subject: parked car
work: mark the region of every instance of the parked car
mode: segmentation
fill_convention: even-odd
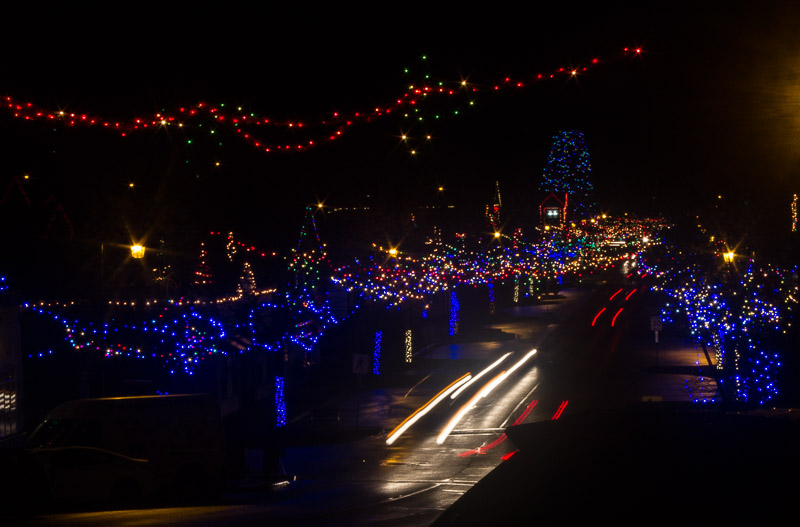
[[[63,403],[51,411],[29,437],[25,447],[32,453],[45,452],[42,456],[45,461],[57,452],[63,452],[64,461],[58,459],[57,467],[75,466],[74,477],[86,477],[94,473],[102,480],[106,476],[99,467],[103,452],[107,452],[104,462],[119,465],[114,473],[130,472],[129,482],[136,482],[142,492],[149,489],[145,476],[145,465],[149,466],[158,492],[164,496],[172,496],[182,499],[204,497],[220,490],[224,484],[225,460],[225,443],[219,407],[215,399],[207,395],[172,395],[168,396],[142,396],[75,400]],[[83,447],[83,450],[65,451],[65,447]],[[81,460],[87,465],[81,468]]]
[[[116,505],[135,505],[141,503],[142,499],[154,495],[156,488],[156,484],[152,468],[147,460],[133,458],[96,447],[69,446],[63,447],[37,449],[31,453],[41,466],[46,477],[47,491],[52,502],[57,505],[75,505],[91,503],[106,503]]]

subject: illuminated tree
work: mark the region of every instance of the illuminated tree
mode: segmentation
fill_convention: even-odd
[[[589,216],[595,213],[596,206],[593,195],[594,189],[591,179],[591,166],[588,149],[585,144],[583,133],[575,130],[568,130],[557,133],[554,137],[547,163],[544,169],[540,190],[562,196],[567,195],[568,210],[579,216]]]
[[[499,182],[495,182],[495,190],[492,205],[487,205],[486,216],[488,220],[489,226],[494,232],[498,232],[501,227],[501,215],[502,203],[499,186]]]
[[[307,207],[305,213],[305,219],[296,248],[292,252],[288,267],[292,274],[292,282],[287,293],[287,301],[296,307],[305,303],[318,301],[325,292],[325,283],[322,277],[329,276],[327,254],[323,244],[320,239],[314,216],[314,212],[311,207]]]

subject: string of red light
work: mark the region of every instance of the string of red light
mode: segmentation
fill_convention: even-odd
[[[404,107],[417,107],[432,99],[428,96],[449,97],[482,93],[495,93],[507,90],[526,88],[540,82],[562,77],[573,77],[585,73],[591,68],[610,62],[621,57],[639,56],[643,52],[640,47],[625,48],[619,53],[604,58],[593,57],[587,66],[569,67],[560,67],[545,73],[536,73],[523,80],[504,77],[500,81],[486,84],[461,81],[447,81],[408,86],[402,95],[383,105],[346,115],[334,111],[315,122],[304,122],[300,120],[275,120],[252,113],[244,113],[241,106],[231,112],[222,104],[216,106],[201,102],[192,106],[180,107],[171,113],[160,112],[148,117],[135,117],[125,121],[112,121],[99,116],[45,108],[30,102],[23,102],[9,95],[2,97],[3,107],[15,118],[30,121],[46,121],[57,122],[67,127],[84,126],[94,126],[116,131],[124,136],[130,133],[169,127],[185,128],[195,124],[201,126],[210,122],[219,127],[227,127],[237,136],[255,148],[266,153],[303,151],[341,138],[351,126],[361,123],[369,123],[392,114]],[[294,131],[301,130],[308,135],[302,140],[289,143],[268,142],[263,136],[257,134],[252,130],[265,127],[271,127]]]

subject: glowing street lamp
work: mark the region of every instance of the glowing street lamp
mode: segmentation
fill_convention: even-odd
[[[145,250],[144,246],[137,244],[131,246],[131,255],[133,258],[140,259],[144,257]]]
[[[735,253],[731,251],[723,253],[723,257],[724,261],[728,263],[732,263],[733,262],[735,257]]]

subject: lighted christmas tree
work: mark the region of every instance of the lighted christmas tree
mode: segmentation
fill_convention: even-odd
[[[287,268],[292,274],[292,279],[287,296],[289,303],[295,307],[320,300],[326,291],[323,276],[330,276],[326,250],[320,239],[314,216],[314,210],[310,207],[306,207],[305,219],[296,248],[292,250],[292,255]]]
[[[194,285],[201,286],[208,284],[213,284],[212,272],[208,263],[208,253],[205,246],[205,242],[201,242],[201,249],[198,264],[194,274]]]
[[[487,205],[486,211],[486,215],[490,228],[495,232],[499,231],[501,227],[501,217],[502,202],[500,194],[499,183],[497,180],[495,183],[495,190],[492,205]]]
[[[575,130],[568,130],[557,133],[554,137],[547,164],[544,169],[540,190],[553,193],[561,198],[567,196],[568,209],[574,216],[583,217],[593,215],[596,210],[596,204],[593,197],[594,189],[591,179],[591,166],[588,149],[585,144],[583,133]]]

